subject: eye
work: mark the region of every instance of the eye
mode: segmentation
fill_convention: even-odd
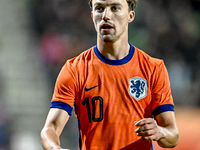
[[[95,9],[97,12],[101,12],[105,9],[101,6],[96,6]]]
[[[118,11],[120,8],[118,6],[114,6],[110,9],[112,9],[112,11]]]

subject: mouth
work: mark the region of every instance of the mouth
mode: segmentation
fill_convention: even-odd
[[[101,27],[102,30],[105,31],[109,31],[114,28],[112,25],[108,24],[103,24]]]
[[[104,25],[100,28],[105,29],[109,29],[114,28],[112,26],[108,25]]]

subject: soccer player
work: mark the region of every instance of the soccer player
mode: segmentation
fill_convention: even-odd
[[[78,124],[80,135],[79,145],[81,150],[153,150],[152,140],[157,141],[161,147],[175,147],[178,142],[179,133],[176,124],[174,112],[174,107],[167,70],[162,60],[151,57],[128,42],[128,25],[134,20],[135,14],[134,10],[137,0],[90,0],[91,10],[91,14],[97,34],[97,45],[85,51],[75,58],[68,60],[61,70],[57,79],[49,113],[45,125],[41,132],[41,139],[44,150],[63,150],[60,145],[60,141],[59,137],[72,112],[74,106],[76,116],[78,120]]]

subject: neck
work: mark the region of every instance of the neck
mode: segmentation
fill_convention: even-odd
[[[98,37],[97,43],[98,49],[102,55],[103,55],[109,59],[114,60],[118,60],[122,59],[128,55],[129,54],[130,46],[128,42],[128,38],[124,40],[118,40],[114,42],[105,42],[103,41],[99,38]]]

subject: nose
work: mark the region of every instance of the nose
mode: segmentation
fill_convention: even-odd
[[[103,20],[110,20],[111,14],[110,10],[107,8],[105,9],[104,10],[102,17]]]

